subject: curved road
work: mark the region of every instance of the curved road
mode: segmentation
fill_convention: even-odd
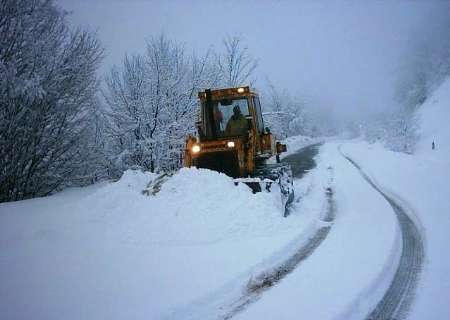
[[[402,241],[399,265],[388,288],[380,301],[374,303],[374,308],[366,316],[365,320],[400,320],[406,318],[414,298],[424,261],[424,246],[422,236],[413,220],[408,216],[407,211],[401,204],[401,200],[389,195],[366,175],[359,165],[339,149],[339,153],[355,167],[371,187],[382,195],[392,208],[397,218],[400,227]],[[313,236],[291,256],[280,262],[275,268],[262,273],[248,282],[241,296],[229,304],[222,307],[223,312],[218,319],[230,319],[244,310],[262,296],[265,291],[269,290],[310,256],[314,251],[326,238],[332,228],[332,223],[318,228]],[[320,144],[316,144],[304,148],[284,158],[283,162],[291,163],[294,175],[298,180],[308,171],[316,166],[314,158],[318,152]],[[326,191],[327,207],[321,220],[328,222],[333,222],[335,214],[335,209],[333,195],[334,191],[329,187]]]
[[[424,261],[424,246],[422,238],[418,228],[402,206],[399,201],[388,195],[368,177],[357,163],[352,159],[343,153],[339,148],[341,155],[354,165],[366,181],[378,192],[383,196],[392,208],[395,213],[399,223],[402,235],[402,250],[399,264],[389,288],[373,310],[369,314],[365,320],[398,320],[406,318],[414,297]]]

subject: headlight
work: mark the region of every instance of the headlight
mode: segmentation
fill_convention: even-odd
[[[199,145],[194,145],[191,150],[193,153],[197,153],[200,152],[200,148],[201,149]]]
[[[227,143],[227,147],[231,148],[235,147],[235,142],[233,141],[228,141]]]
[[[240,93],[244,93],[245,89],[241,87],[237,89],[237,92]]]

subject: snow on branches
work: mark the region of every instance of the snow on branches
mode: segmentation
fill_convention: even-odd
[[[0,166],[0,201],[15,200],[47,194],[60,187],[69,184],[82,176],[86,168],[85,161],[89,154],[92,126],[91,117],[95,112],[97,86],[96,71],[102,56],[102,50],[95,36],[87,31],[77,30],[71,33],[65,21],[66,14],[55,6],[54,1],[28,0],[5,0],[0,3]]]
[[[239,85],[248,80],[256,66],[244,47],[241,47],[239,38],[235,37],[225,40],[224,44],[226,49],[224,54],[219,55],[209,50],[202,56],[187,54],[183,45],[161,35],[148,41],[145,53],[125,57],[121,68],[114,67],[107,78],[104,96],[107,104],[108,134],[111,140],[111,155],[116,175],[131,167],[138,167],[152,172],[174,170],[181,166],[182,156],[186,135],[195,133],[195,124],[198,112],[197,97],[198,92],[207,88],[231,85]]]

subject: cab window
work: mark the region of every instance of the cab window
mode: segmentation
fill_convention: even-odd
[[[214,137],[230,137],[245,134],[247,131],[247,119],[251,118],[249,110],[247,98],[239,98],[237,99],[225,99],[212,101],[210,110],[206,110],[205,104],[203,104],[204,113],[204,118],[206,125],[205,139],[214,139]]]

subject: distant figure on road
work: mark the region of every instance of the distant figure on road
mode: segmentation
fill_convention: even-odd
[[[435,143],[436,142],[432,141],[432,150],[435,150]]]

